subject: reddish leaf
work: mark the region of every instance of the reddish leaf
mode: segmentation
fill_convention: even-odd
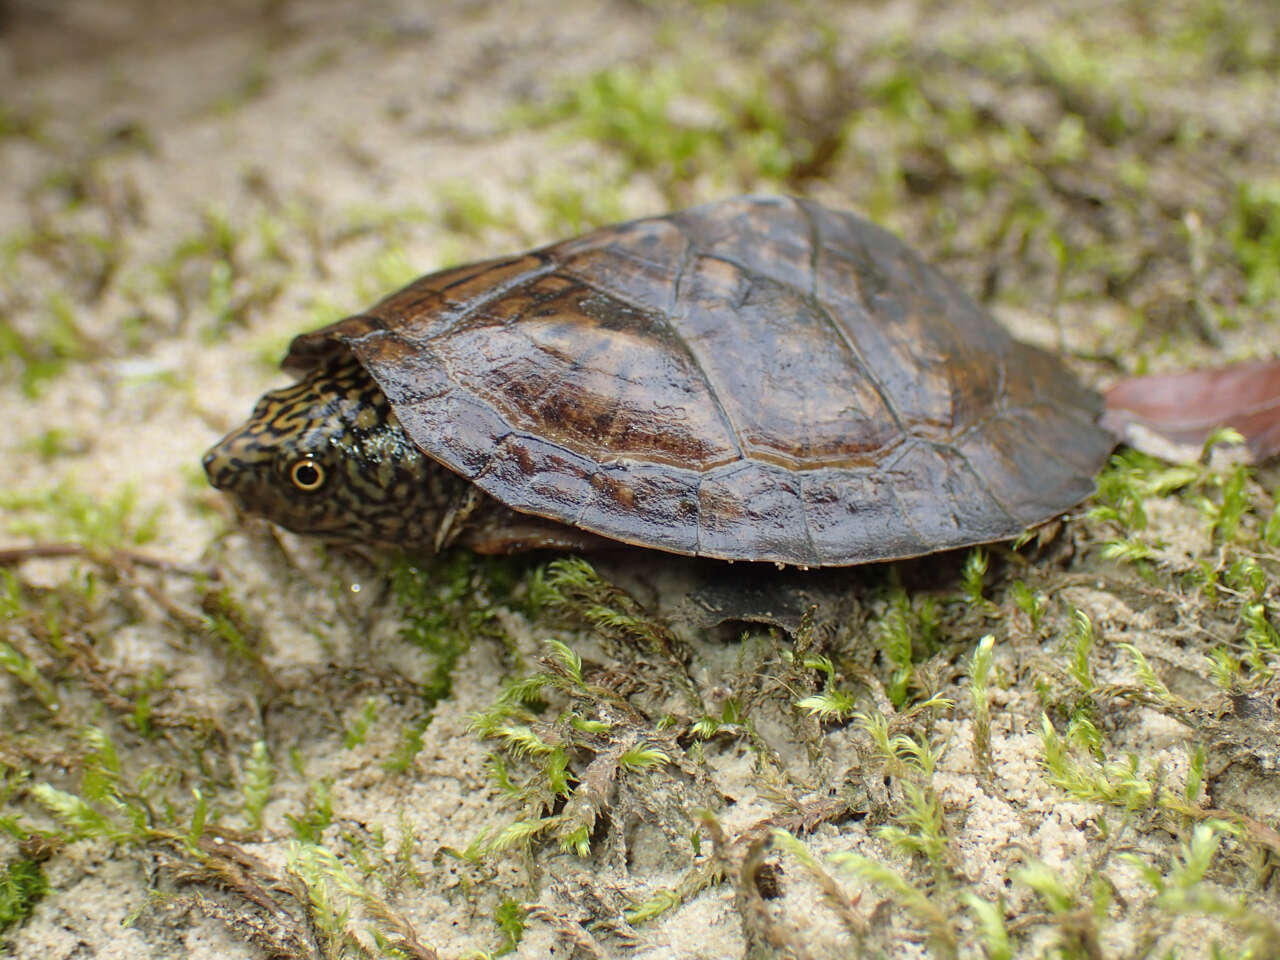
[[[1196,459],[1207,437],[1218,427],[1230,426],[1242,433],[1256,462],[1280,452],[1280,357],[1182,373],[1129,378],[1114,385],[1105,396],[1106,411],[1101,422],[1133,447],[1171,459]]]

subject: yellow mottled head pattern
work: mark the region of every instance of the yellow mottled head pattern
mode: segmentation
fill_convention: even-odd
[[[466,487],[465,481],[423,454],[404,433],[388,401],[356,360],[350,358],[315,370],[295,384],[263,395],[247,424],[227,435],[205,455],[203,463],[212,485],[233,496],[246,511],[262,515],[294,532],[320,535],[339,540],[398,546],[407,549],[430,548],[441,516]]]

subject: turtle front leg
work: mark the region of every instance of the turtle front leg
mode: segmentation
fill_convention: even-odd
[[[468,484],[458,494],[454,496],[441,517],[434,540],[434,550],[438,554],[450,546],[464,533],[471,517],[487,497],[475,486]]]

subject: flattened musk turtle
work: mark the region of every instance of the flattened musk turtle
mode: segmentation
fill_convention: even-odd
[[[523,254],[449,269],[419,279],[365,312],[295,339],[283,364],[300,381],[263,397],[248,424],[224,438],[203,460],[212,483],[254,511],[294,531],[421,551],[458,543],[490,553],[544,547],[580,549],[615,541],[686,555],[813,566],[838,566],[901,558],[1012,537],[1087,497],[1116,438],[1097,424],[1102,402],[1050,354],[1015,341],[960,289],[893,235],[859,217],[800,199],[747,197],[609,227]]]

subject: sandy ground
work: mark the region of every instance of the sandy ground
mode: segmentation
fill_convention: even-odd
[[[850,712],[821,726],[793,703],[821,689],[821,673],[800,669],[789,637],[759,629],[747,640],[687,631],[682,662],[696,700],[726,728],[708,739],[664,733],[663,715],[695,717],[661,654],[603,630],[575,629],[527,602],[536,560],[500,570],[468,561],[427,568],[427,593],[464,584],[436,606],[426,634],[465,635],[447,697],[423,706],[438,654],[410,633],[383,559],[334,555],[236,515],[202,480],[200,454],[268,389],[288,381],[274,367],[291,335],[352,311],[421,271],[528,246],[607,220],[781,183],[712,166],[683,176],[635,168],[616,148],[518,112],[617,64],[702,70],[710,83],[733,85],[759,65],[834,43],[852,77],[896,43],[939,59],[964,40],[1073,44],[1101,32],[1045,3],[998,18],[979,4],[802,5],[625,3],[61,3],[9,2],[0,24],[0,357],[5,543],[120,543],[181,568],[158,571],[118,553],[17,565],[4,641],[51,684],[49,697],[11,658],[0,680],[3,832],[0,861],[39,863],[50,890],[0,936],[5,954],[25,958],[440,956],[719,958],[747,956],[1277,956],[1275,879],[1267,881],[1279,816],[1272,704],[1249,716],[1208,683],[1211,643],[1243,643],[1246,600],[1275,620],[1275,545],[1251,548],[1261,579],[1220,612],[1180,593],[1184,574],[1228,556],[1191,498],[1160,497],[1147,504],[1157,573],[1145,577],[1099,557],[1100,527],[1080,520],[1031,563],[996,554],[985,608],[957,601],[962,557],[857,573],[823,587],[813,650],[831,656],[861,710],[884,709],[894,732],[934,745],[937,769],[883,757]],[[1237,309],[1208,344],[1165,303],[1243,303],[1235,277],[1205,266],[1192,296],[1185,248],[1132,274],[1146,301],[1099,280],[1115,263],[1081,262],[1064,289],[1034,228],[1013,224],[991,247],[978,243],[984,212],[934,219],[921,194],[892,204],[876,186],[895,162],[911,184],[941,163],[929,148],[898,155],[887,131],[859,126],[853,152],[801,187],[821,200],[870,210],[940,259],[1022,336],[1055,347],[1060,332],[1083,376],[1100,383],[1141,362],[1170,367],[1274,351],[1274,305]],[[550,693],[546,724],[559,710],[614,724],[609,745],[570,752],[570,772],[586,784],[591,760],[629,746],[662,749],[669,763],[614,774],[584,858],[544,835],[475,857],[466,848],[536,814],[503,792],[489,756],[502,744],[468,728],[513,679],[544,670],[551,638],[566,639],[636,714],[578,691]],[[1180,87],[1140,55],[1111,62],[1108,83],[1142,88],[1150,116],[1177,120],[1164,145],[1193,144],[1166,164],[1150,159],[1150,198],[1111,222],[1122,238],[1172,209],[1202,210],[1182,228],[1192,243],[1228,196],[1200,143],[1245,143],[1229,162],[1260,167],[1279,120],[1276,76]],[[1098,763],[1132,757],[1148,793],[1074,796],[1045,777],[1041,716],[1066,729],[1073,609],[1086,613],[1100,639],[1091,656]],[[893,669],[877,648],[898,581],[912,588],[907,620],[921,630],[921,598],[937,598],[940,637],[916,679],[956,701],[954,708],[894,711],[883,694]],[[1174,877],[1206,810],[1226,824],[1200,893],[1230,906],[1166,900],[1142,869]],[[966,676],[975,642],[995,633],[990,765],[978,757]],[[928,785],[946,847],[935,858],[895,843],[882,827],[905,829],[903,783]],[[1091,211],[1106,209],[1134,169],[1123,165],[1059,185]],[[1029,118],[1060,107],[1033,88],[1013,97],[979,76],[971,93]],[[1124,641],[1145,653],[1185,714],[1143,695]],[[1263,470],[1245,527],[1260,537],[1278,478]],[[1040,593],[1050,617],[1039,626],[1009,598],[1016,579]],[[838,866],[838,853],[866,857],[906,883]],[[708,104],[678,96],[669,107],[680,123],[698,124]],[[264,803],[244,799],[263,756],[272,771]],[[626,911],[671,891],[671,908],[645,920]],[[1149,800],[1192,783],[1188,813]],[[1004,954],[974,902],[989,906],[1012,944]],[[801,838],[806,855],[768,845],[774,826]],[[1043,221],[1085,230],[1070,208],[1045,207]],[[1207,785],[1191,772],[1196,742],[1211,750]],[[520,942],[507,944],[502,911],[525,916]],[[882,77],[857,96],[892,100],[898,87]],[[111,830],[57,800],[85,797]],[[395,769],[408,730],[419,730],[423,746]],[[797,67],[798,96],[829,81]],[[1035,870],[1056,877],[1069,896],[1057,901]],[[537,765],[507,753],[517,780]],[[748,722],[725,706],[747,698]]]

